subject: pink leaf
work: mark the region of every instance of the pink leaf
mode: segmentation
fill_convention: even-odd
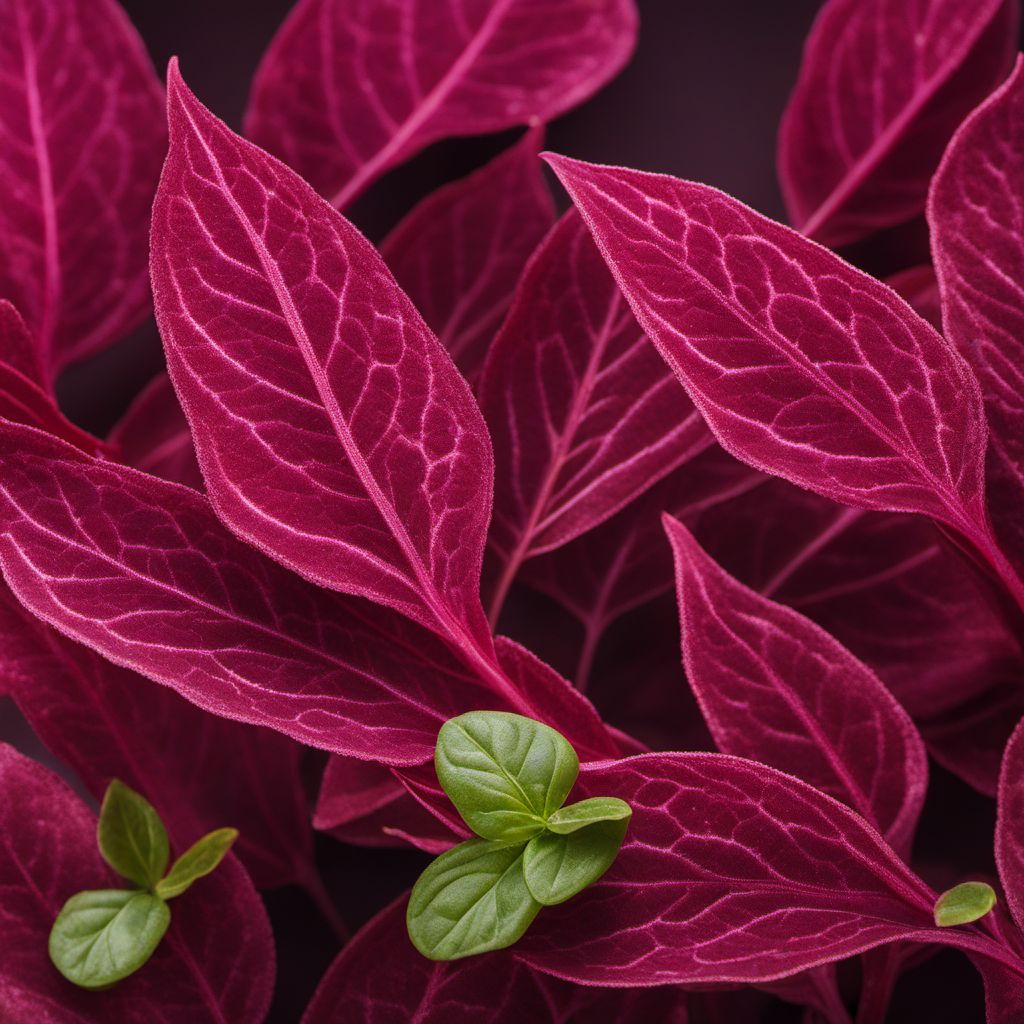
[[[115,776],[144,795],[159,811],[178,850],[184,850],[204,833],[226,825],[241,831],[234,849],[260,888],[302,881],[311,868],[313,852],[307,802],[299,774],[301,747],[278,733],[213,716],[186,702],[172,690],[107,662],[92,651],[60,635],[21,607],[7,588],[0,584],[0,634],[3,638],[0,678],[39,737],[83,782],[99,801]]]
[[[1007,902],[1017,926],[1024,929],[1024,719],[1012,735],[1004,753],[998,793],[998,813],[995,842],[996,859]]]
[[[165,149],[162,92],[142,43],[114,0],[10,0],[0,10],[0,186],[6,200],[0,205],[0,294],[18,305],[36,338],[48,374],[93,353],[120,337],[144,316],[150,302],[147,272],[148,214]]]
[[[104,448],[103,443],[69,422],[57,408],[39,360],[39,353],[26,326],[14,306],[5,300],[0,300],[0,417],[15,422],[33,426],[60,437],[85,451],[96,452]]]
[[[201,491],[203,483],[189,427],[167,374],[160,373],[142,390],[112,430],[109,440],[119,448],[122,460],[133,467]]]
[[[507,309],[523,266],[554,221],[553,203],[537,155],[543,132],[538,127],[527,132],[521,141],[466,178],[435,191],[413,209],[380,245],[381,256],[467,379],[476,379],[491,341]]]
[[[987,521],[983,483],[986,427],[978,384],[966,362],[891,290],[790,229],[773,222],[714,189],[670,177],[549,158],[581,210],[639,320],[684,385],[723,447],[742,460],[842,503],[870,509],[924,513],[956,528],[982,552],[1022,604],[1024,586],[996,545]]]
[[[675,554],[683,655],[688,679],[720,751],[753,758],[798,776],[853,808],[886,835],[896,850],[907,856],[927,788],[927,763],[923,744],[908,716],[873,672],[823,630],[798,613],[755,593],[717,566],[682,525],[666,515],[664,525]]]
[[[314,582],[390,605],[449,636],[479,664],[488,660],[491,637],[479,603],[479,572],[490,505],[492,458],[486,427],[467,385],[368,242],[294,173],[230,131],[194,99],[172,63],[169,72],[170,150],[154,208],[152,270],[157,311],[173,381],[188,418],[208,489],[216,510],[236,533]]]
[[[923,212],[929,181],[945,146],[963,116],[993,88],[1004,75],[1016,40],[1017,4],[1006,0],[925,0],[919,4],[897,0],[830,0],[823,8],[808,39],[800,76],[781,123],[778,158],[780,179],[793,224],[809,236],[832,246],[845,244]]]
[[[174,902],[170,929],[150,961],[140,971],[103,992],[79,990],[59,976],[47,956],[47,935],[64,901],[79,890],[111,887],[116,881],[101,859],[96,844],[96,818],[60,779],[4,744],[0,749],[0,887],[5,893],[0,905],[0,974],[5,1024],[40,1024],[44,1021],[71,1020],[85,1024],[145,1021],[154,1024],[258,1024],[264,1019],[272,995],[275,968],[273,939],[263,906],[245,873],[233,856]]]
[[[636,322],[579,216],[571,210],[548,236],[527,267],[511,309],[490,352],[479,387],[480,401],[495,446],[496,474],[495,508],[489,541],[499,570],[493,609],[497,611],[522,561],[560,546],[599,524],[667,473],[708,446],[712,440],[699,415]]]
[[[721,754],[652,754],[583,767],[578,788],[584,796],[600,792],[627,800],[634,810],[626,840],[614,865],[602,879],[568,903],[540,915],[516,949],[521,960],[557,976],[587,984],[650,985],[672,983],[766,982],[897,939],[926,934],[941,939],[930,920],[934,895],[859,816],[808,785],[765,766]]]
[[[443,0],[423,6],[408,0],[301,0],[276,36],[257,71],[246,119],[247,135],[294,167],[338,208],[343,208],[386,170],[405,160],[431,142],[448,136],[481,134],[524,124],[534,117],[547,122],[586,99],[619,71],[632,53],[637,27],[633,0]]]
[[[946,333],[973,366],[981,381],[991,434],[989,463],[991,508],[995,524],[1020,566],[1024,564],[1024,524],[1020,512],[1024,496],[1024,247],[1020,226],[1024,205],[1024,59],[1019,59],[1012,77],[964,122],[952,141],[936,175],[929,200],[929,219]]]

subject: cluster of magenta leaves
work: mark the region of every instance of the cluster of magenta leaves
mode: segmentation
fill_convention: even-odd
[[[101,805],[96,838],[101,856],[119,875],[135,884],[137,888],[82,891],[67,899],[48,937],[51,960],[65,978],[86,989],[106,988],[137,970],[150,958],[167,931],[172,916],[167,901],[186,892],[195,881],[216,869],[239,835],[235,829],[222,828],[204,835],[176,859],[168,871],[170,848],[165,826],[152,806],[141,796],[116,779],[111,781]]]
[[[259,890],[301,885],[345,935],[313,860],[314,828],[350,844],[415,848],[437,857],[418,882],[345,943],[306,1010],[304,1022],[754,1019],[768,1000],[785,999],[827,1024],[881,1022],[899,976],[946,946],[962,950],[981,974],[990,1024],[1024,1018],[1024,140],[1024,66],[1017,57],[1018,0],[826,0],[816,21],[779,134],[779,173],[792,226],[776,223],[709,185],[546,154],[572,205],[557,219],[542,160],[543,126],[602,87],[630,58],[638,26],[633,0],[300,0],[261,61],[240,135],[201,104],[172,61],[165,89],[116,0],[0,0],[0,686],[56,760],[96,800],[116,777],[152,802],[153,812],[116,786],[100,818],[59,776],[4,744],[0,758],[0,1019],[259,1024],[275,990],[275,941]],[[56,405],[57,375],[122,338],[154,309],[168,364],[103,439],[70,422]],[[376,246],[343,214],[388,172],[438,139],[520,128],[522,137],[487,165],[425,198]],[[963,865],[920,823],[931,758],[995,804],[995,834],[978,861]],[[145,819],[131,849],[104,835],[112,799]],[[882,248],[896,274],[883,280],[853,265]],[[112,891],[111,866],[140,888]],[[187,852],[165,876],[168,844]]]

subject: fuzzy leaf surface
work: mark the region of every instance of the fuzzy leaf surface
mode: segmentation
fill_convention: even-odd
[[[830,246],[842,245],[922,213],[929,182],[948,140],[969,110],[989,93],[1005,74],[1016,39],[1016,4],[1000,0],[931,0],[911,4],[900,0],[831,0],[823,6],[806,45],[800,75],[780,125],[778,156],[780,182],[794,227]]]
[[[144,46],[115,0],[9,0],[0,9],[0,188],[6,198],[0,209],[0,295],[14,301],[30,326],[49,379],[67,363],[87,357],[120,337],[143,317],[151,301],[147,274],[148,216],[166,147],[163,94]]]
[[[638,19],[632,0],[445,0],[424,6],[410,0],[301,0],[274,38],[256,74],[245,123],[247,136],[288,163],[341,210],[384,172],[439,138],[496,132],[538,118],[546,122],[585,100],[620,70],[633,51]]]
[[[995,855],[1007,903],[1018,927],[1024,928],[1024,719],[1012,735],[1004,753],[998,793],[998,810],[995,841]]]

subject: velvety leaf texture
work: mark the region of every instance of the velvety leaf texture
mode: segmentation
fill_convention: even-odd
[[[5,1024],[38,1024],[42,1021],[155,1024],[259,1024],[267,1012],[274,983],[274,949],[269,924],[258,896],[237,861],[230,860],[175,903],[169,932],[144,968],[105,992],[89,992],[75,988],[60,976],[47,956],[47,936],[64,901],[82,888],[109,888],[114,879],[96,851],[96,819],[62,780],[5,745],[0,747],[0,787],[5,794],[0,806],[0,923],[0,1006]]]
[[[109,440],[118,450],[122,461],[136,468],[174,482],[181,483],[199,490],[204,488],[188,424],[168,376],[161,373],[142,390],[110,433]]]
[[[299,775],[300,746],[280,734],[202,712],[167,688],[108,662],[87,648],[63,637],[22,608],[6,587],[0,587],[0,635],[4,638],[0,680],[47,747],[71,767],[98,800],[115,777],[149,798],[160,814],[179,852],[205,832],[229,824],[241,829],[235,849],[259,888],[300,880],[310,867],[312,850],[307,804]]]
[[[491,640],[479,603],[479,571],[490,504],[492,458],[486,428],[464,380],[368,242],[288,168],[232,133],[191,95],[172,63],[169,73],[170,151],[154,207],[152,268],[157,314],[173,381],[191,425],[207,487],[217,511],[237,533],[301,574],[326,586],[373,598],[486,652]]]
[[[634,318],[580,217],[570,210],[551,233],[528,265],[511,309],[489,353],[478,395],[494,443],[496,468],[495,508],[489,542],[500,570],[495,599],[500,601],[519,565],[532,556],[560,546],[602,522],[652,484],[712,442],[703,421]]]
[[[996,858],[1006,899],[1018,927],[1024,928],[1024,719],[1014,732],[1005,750],[998,794],[998,813],[995,843]]]
[[[830,0],[824,6],[808,39],[799,78],[779,128],[779,177],[794,226],[828,245],[842,245],[923,212],[929,181],[946,144],[964,115],[1001,80],[1016,40],[1017,4],[1009,0]]]
[[[682,524],[666,516],[665,527],[675,553],[683,653],[688,678],[720,751],[755,759],[796,775],[849,805],[884,833],[896,849],[907,855],[927,786],[927,764],[923,744],[907,715],[875,674],[820,628],[801,615],[748,589],[713,563]]]
[[[515,950],[526,963],[580,983],[636,985],[767,980],[923,931],[932,933],[931,912],[934,897],[869,826],[842,805],[796,779],[754,762],[717,754],[652,754],[582,767],[579,788],[585,793],[611,793],[627,801],[634,810],[625,844],[605,877],[562,907],[545,909]]]
[[[950,524],[975,542],[1019,597],[1024,589],[993,541],[985,512],[983,480],[986,426],[978,384],[967,363],[890,289],[795,232],[764,217],[713,188],[669,177],[551,157],[551,162],[581,210],[639,320],[686,388],[723,447],[748,463],[841,502],[869,509],[922,512]]]
[[[414,208],[381,243],[380,252],[391,271],[466,378],[476,379],[492,339],[507,310],[523,266],[554,221],[553,202],[537,155],[543,132],[534,128],[512,147],[466,178],[435,191]]]
[[[1006,539],[1019,565],[1024,565],[1024,523],[1020,514],[1024,496],[1024,276],[1024,238],[1021,233],[1024,200],[1024,63],[1020,58],[1012,77],[963,123],[950,145],[934,181],[928,205],[935,265],[941,291],[943,323],[948,336],[975,368],[982,385],[990,429],[990,502],[995,526]]]
[[[287,162],[342,209],[378,176],[433,141],[447,136],[480,134],[527,123],[531,117],[549,120],[587,98],[620,70],[632,52],[638,23],[632,0],[443,0],[425,5],[411,0],[301,0],[276,36],[257,71],[246,119],[247,135]]]
[[[148,214],[166,145],[162,92],[142,43],[115,0],[7,0],[0,9],[0,187],[6,199],[0,206],[0,295],[16,303],[37,340],[48,374],[113,342],[144,315],[150,300],[147,274]]]

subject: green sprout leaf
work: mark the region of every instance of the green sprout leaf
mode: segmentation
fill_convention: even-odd
[[[170,910],[164,901],[148,892],[120,890],[81,891],[66,902],[54,924],[49,937],[49,952],[51,960],[65,978],[82,988],[93,989],[106,987],[133,973],[149,959],[170,924]]]
[[[621,846],[628,823],[628,817],[623,819],[601,821],[567,834],[543,833],[533,838],[527,845],[523,860],[523,870],[528,890],[538,903],[548,906],[565,902],[599,879],[613,863]]]
[[[556,811],[547,820],[547,830],[560,835],[566,835],[601,821],[617,821],[628,820],[632,813],[631,807],[623,800],[612,797],[597,797],[588,799],[563,807]]]
[[[448,720],[440,730],[435,755],[436,774],[449,797],[470,828],[480,837],[505,842],[524,842],[543,831],[548,817],[561,807],[577,778],[580,762],[570,744],[554,729],[525,717],[506,712],[473,712]]]
[[[505,844],[473,838],[440,855],[422,874],[412,890],[407,912],[407,928],[412,942],[423,955],[432,960],[453,960],[510,946],[522,936],[540,909],[540,904],[531,896],[523,875],[524,844]]]
[[[934,909],[934,920],[938,927],[949,927],[971,923],[980,919],[990,912],[998,900],[991,886],[981,882],[964,882],[946,891],[936,901]]]
[[[237,830],[230,828],[222,828],[209,833],[201,838],[176,860],[169,873],[156,884],[155,894],[164,899],[176,897],[183,893],[199,878],[211,873],[226,855],[238,836]]]
[[[108,785],[101,808],[97,833],[100,852],[108,864],[122,876],[146,889],[152,889],[163,876],[169,860],[169,842],[163,823],[154,808],[140,795],[116,779]]]

